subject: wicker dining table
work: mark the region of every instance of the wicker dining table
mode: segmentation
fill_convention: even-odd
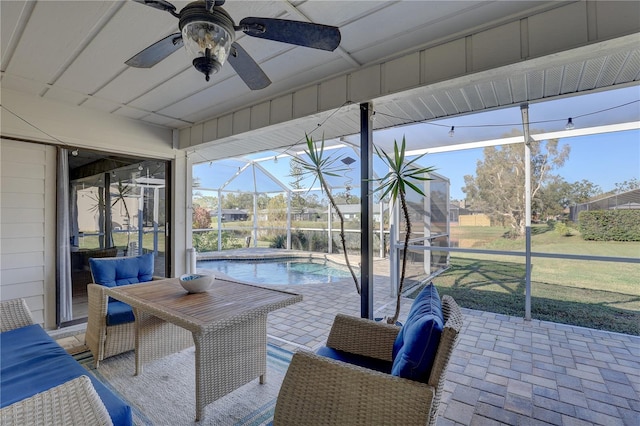
[[[136,327],[135,350],[136,375],[141,374],[143,364],[168,355],[184,348],[184,343],[180,343],[180,339],[171,339],[161,332],[163,322],[171,323],[191,332],[195,346],[196,402],[196,422],[204,418],[205,406],[258,377],[262,385],[266,380],[267,337],[266,328],[268,312],[302,301],[302,295],[254,285],[216,279],[208,292],[190,294],[183,288],[177,278],[109,288],[107,295],[133,306]]]

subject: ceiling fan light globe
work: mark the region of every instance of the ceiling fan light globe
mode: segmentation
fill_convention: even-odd
[[[203,21],[194,21],[186,24],[182,29],[182,36],[187,53],[192,61],[198,58],[203,58],[209,56],[213,58],[222,66],[226,61],[230,51],[230,47],[233,41],[233,37],[225,28],[214,23]]]

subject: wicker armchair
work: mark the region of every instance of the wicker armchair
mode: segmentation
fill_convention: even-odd
[[[13,299],[0,302],[0,332],[3,332],[35,324],[30,311],[24,299]]]
[[[106,316],[107,318],[108,297],[105,291],[107,287],[97,284],[87,284],[88,298],[88,315],[87,326],[85,334],[85,343],[93,355],[96,368],[100,361],[112,356],[129,351],[134,349],[135,343],[135,323],[133,322],[111,326],[107,326]]]
[[[135,346],[135,322],[128,322],[111,326],[107,325],[107,314],[109,298],[106,294],[106,286],[95,283],[95,278],[92,283],[87,285],[88,301],[88,313],[87,326],[85,334],[85,343],[92,353],[94,358],[95,366],[98,367],[100,361],[115,355],[133,350]],[[123,258],[113,257],[98,259],[102,262],[120,262],[129,260],[136,263],[136,258]]]
[[[110,304],[109,297],[106,293],[107,286],[94,283],[105,277],[96,278],[95,270],[91,271],[95,282],[87,285],[88,299],[88,317],[85,335],[85,343],[93,355],[96,369],[102,360],[135,349],[136,326],[134,321],[125,322],[114,325],[108,325],[107,316]],[[178,350],[193,346],[192,334],[187,330],[170,323],[155,318],[158,336],[171,341],[173,350]],[[117,279],[127,280],[124,284],[136,285],[134,283],[160,279],[164,278],[151,276],[152,267],[142,265],[140,276],[124,278],[125,272],[116,274]],[[142,256],[124,258],[120,257],[95,259],[91,259],[92,269],[96,264],[121,263],[138,262],[137,258],[145,257],[150,255],[140,255]],[[135,273],[136,267],[130,264],[121,266],[128,274]],[[123,285],[122,282],[115,285]]]
[[[448,363],[458,338],[462,325],[462,313],[454,299],[446,295],[441,299],[445,323],[428,383],[421,383],[324,357],[316,354],[302,351],[294,354],[277,399],[274,417],[274,426],[289,425],[435,425]],[[400,328],[395,326],[363,319],[339,315],[335,319],[326,346],[342,351],[391,362],[393,344]]]

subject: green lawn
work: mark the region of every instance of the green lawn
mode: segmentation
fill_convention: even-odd
[[[90,249],[99,248],[99,240],[97,236],[89,236],[80,238],[80,249]],[[114,245],[121,250],[127,246],[127,235],[124,233],[115,233],[113,237]],[[150,234],[144,234],[143,239],[143,248],[149,250],[153,250],[153,234],[149,233]],[[165,243],[164,232],[160,232],[158,235],[158,252],[165,252]],[[132,233],[130,237],[130,242],[137,242],[137,233]]]
[[[640,264],[554,259],[534,257],[532,261],[532,318],[636,335],[640,335]],[[525,313],[525,271],[524,258],[470,253],[451,253],[451,268],[433,280],[441,294],[451,294],[463,307],[523,317]],[[585,241],[579,236],[566,237],[546,230],[546,226],[537,226],[532,232],[532,252],[593,255],[638,258],[640,254],[640,243],[600,242]],[[520,250],[524,248],[523,241],[500,238],[505,229],[496,227],[468,229],[456,229],[455,233],[460,239],[476,240],[473,248]]]

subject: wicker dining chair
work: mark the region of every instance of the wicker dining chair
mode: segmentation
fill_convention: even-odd
[[[277,399],[274,416],[274,426],[301,425],[434,425],[437,418],[448,363],[458,338],[463,322],[463,317],[459,306],[449,295],[442,297],[442,311],[445,323],[436,352],[433,366],[426,384],[329,358],[303,350],[294,354]],[[400,327],[370,320],[338,315],[334,321],[327,343],[328,347],[382,362],[392,363],[393,345]]]
[[[110,326],[107,322],[107,314],[109,306],[109,297],[106,293],[107,287],[117,284],[103,282],[93,276],[94,272],[92,268],[92,277],[93,283],[87,285],[87,290],[89,302],[89,311],[87,321],[87,329],[85,335],[85,342],[92,354],[96,367],[106,358],[133,350],[135,346],[135,324],[133,320]],[[149,281],[153,280],[153,254],[133,257],[108,257],[90,260],[90,265],[112,265],[123,272],[113,274],[119,278],[127,276],[124,271],[131,275],[128,279],[129,283]]]
[[[136,327],[132,308],[128,305],[110,298],[105,291],[110,287],[124,285],[134,285],[138,283],[161,279],[153,276],[154,261],[153,254],[149,253],[143,255],[128,257],[98,258],[90,259],[91,270],[94,283],[87,285],[88,297],[88,318],[85,336],[85,343],[93,355],[95,368],[106,358],[135,349]],[[170,347],[175,348],[186,348],[194,345],[192,335],[188,330],[173,324],[156,319],[160,325],[157,330],[159,336],[171,340]]]

